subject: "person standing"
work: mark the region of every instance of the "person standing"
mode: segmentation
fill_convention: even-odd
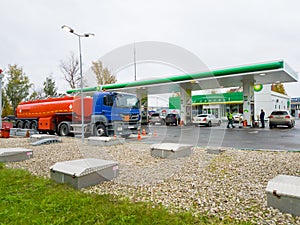
[[[261,128],[265,128],[265,111],[264,113],[263,109],[261,109],[260,118],[261,124]]]
[[[227,128],[231,128],[230,127],[231,124],[232,128],[236,128],[235,127],[233,124],[233,115],[231,111],[227,112],[227,117],[228,121]]]

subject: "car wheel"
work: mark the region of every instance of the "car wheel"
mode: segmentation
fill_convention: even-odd
[[[270,129],[273,129],[273,124],[270,123],[269,126]]]
[[[209,121],[207,126],[209,127],[213,126],[212,125],[211,121]]]
[[[220,126],[221,125],[221,121],[218,121],[217,126]]]

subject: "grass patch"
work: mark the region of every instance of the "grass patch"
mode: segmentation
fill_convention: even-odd
[[[147,203],[132,203],[127,200],[124,200],[112,195],[106,195],[86,194],[74,189],[67,185],[58,184],[50,180],[34,176],[27,171],[16,169],[8,169],[0,163],[0,224],[75,224],[173,224],[251,224],[249,223],[239,223],[229,219],[221,221],[217,218],[204,216],[193,217],[190,213],[181,213],[171,214],[164,208],[160,206],[154,207]]]

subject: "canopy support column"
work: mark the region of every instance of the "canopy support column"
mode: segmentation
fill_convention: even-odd
[[[190,124],[192,121],[192,103],[191,90],[187,89],[186,89],[181,86],[180,89],[180,96],[181,98],[180,103],[181,109],[180,113],[181,121],[183,121],[184,124]]]
[[[254,110],[251,106],[254,101],[254,80],[252,79],[244,79],[243,81],[242,79],[243,85],[243,116],[244,120],[247,120],[247,124],[250,125],[251,125],[252,121],[252,116],[254,112]]]
[[[141,125],[148,125],[149,120],[148,115],[148,95],[144,90],[143,92],[139,90],[137,90],[137,97],[140,101],[140,105],[141,119]]]

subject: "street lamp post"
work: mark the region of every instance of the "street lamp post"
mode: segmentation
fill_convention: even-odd
[[[84,105],[83,88],[83,81],[82,66],[82,62],[81,45],[81,37],[90,37],[95,35],[91,33],[89,33],[79,34],[74,31],[71,27],[64,25],[61,28],[77,36],[78,37],[79,47],[79,51],[80,75],[80,79],[81,99],[81,131],[81,138],[83,143],[84,141]]]
[[[0,129],[2,129],[2,80],[3,76],[2,72],[3,72],[1,68],[0,70]]]

